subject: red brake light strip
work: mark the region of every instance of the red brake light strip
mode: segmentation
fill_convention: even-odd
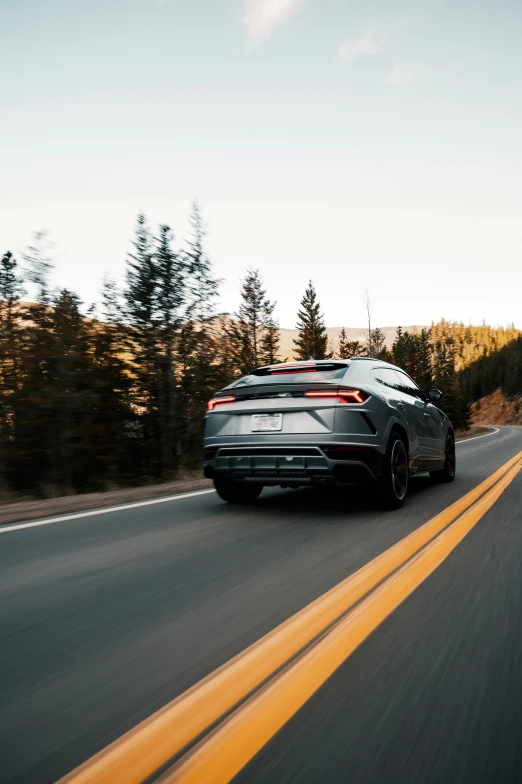
[[[362,395],[361,391],[356,389],[348,390],[331,391],[325,390],[309,391],[305,392],[305,396],[309,397],[324,398],[336,398],[345,403],[349,402],[347,398],[352,399],[350,402],[359,403],[363,403],[365,398]]]
[[[217,405],[235,402],[236,398],[231,396],[228,397],[214,398],[208,401],[208,410],[212,412]]]

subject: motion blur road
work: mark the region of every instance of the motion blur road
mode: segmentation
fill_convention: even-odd
[[[212,493],[31,528],[0,529],[0,782],[47,784],[59,778],[465,494],[522,449],[522,429],[505,427],[495,434],[458,444],[458,477],[452,485],[436,486],[425,476],[415,478],[402,511],[377,511],[358,494],[332,496],[311,490],[265,490],[258,504],[250,508],[227,506]],[[384,621],[236,778],[240,782],[416,782],[522,782],[522,471],[473,529],[433,574]]]

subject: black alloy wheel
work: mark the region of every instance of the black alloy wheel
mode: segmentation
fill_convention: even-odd
[[[435,482],[446,483],[454,481],[456,472],[456,454],[455,441],[453,433],[449,432],[446,439],[445,456],[445,461],[443,469],[429,473],[431,477]]]
[[[397,509],[401,507],[407,494],[409,479],[409,463],[407,450],[403,439],[399,433],[393,432],[390,438],[384,459],[382,474],[378,482],[378,496],[380,504],[389,509]]]

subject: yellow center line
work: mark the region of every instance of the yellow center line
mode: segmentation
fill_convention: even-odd
[[[59,784],[139,784],[196,739],[206,730],[247,696],[380,583],[398,569],[500,480],[522,456],[522,451],[476,487],[446,509],[269,633],[218,669],[60,780]]]
[[[224,784],[230,781],[289,720],[325,682],[363,641],[440,565],[491,507],[522,468],[522,463],[517,463],[498,483],[442,533],[366,598],[320,641],[239,708],[220,726],[189,753],[175,768],[160,779],[161,784]]]

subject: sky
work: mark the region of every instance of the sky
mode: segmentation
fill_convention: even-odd
[[[137,211],[144,211],[152,224],[169,223],[179,244],[187,235],[187,219],[192,199],[199,199],[207,225],[207,249],[222,283],[221,309],[237,309],[239,281],[248,267],[260,269],[282,327],[294,327],[299,302],[309,279],[314,282],[328,326],[361,326],[364,322],[364,293],[369,290],[375,324],[427,324],[442,317],[466,322],[522,325],[522,2],[505,0],[245,0],[0,0],[1,75],[0,80],[0,248],[20,255],[35,230],[47,230],[54,244],[55,283],[75,290],[88,305],[96,299],[104,275],[122,281]]]

